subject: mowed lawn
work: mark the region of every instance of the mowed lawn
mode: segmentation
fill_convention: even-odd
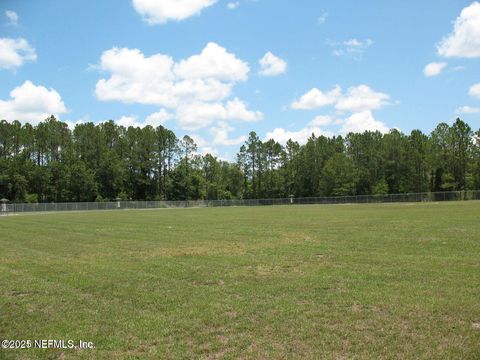
[[[0,339],[65,339],[93,341],[95,350],[0,350],[0,358],[153,358],[335,359],[480,359],[480,201],[410,204],[294,206],[87,212],[40,214],[0,217]]]

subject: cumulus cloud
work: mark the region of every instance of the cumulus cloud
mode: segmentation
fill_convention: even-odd
[[[15,39],[9,38],[0,38],[0,68],[9,69],[13,69],[17,68],[21,66],[27,61],[36,61],[37,57],[34,47],[33,49],[26,40],[22,38]]]
[[[272,139],[282,144],[285,144],[290,139],[298,142],[304,145],[313,133],[317,137],[322,135],[328,137],[332,137],[337,133],[346,136],[349,132],[362,133],[365,131],[379,131],[386,134],[390,130],[386,124],[375,119],[370,110],[363,111],[354,113],[345,119],[340,119],[325,115],[321,115],[316,117],[303,128],[296,131],[287,130],[283,128],[276,128],[272,131],[266,134],[265,140]],[[339,131],[324,130],[322,126],[329,126],[331,125],[341,125]]]
[[[332,137],[336,134],[346,135],[351,132],[358,133],[362,133],[365,131],[379,131],[386,134],[390,129],[385,123],[375,119],[371,110],[379,108],[383,106],[390,97],[385,94],[376,92],[364,85],[349,88],[344,95],[340,88],[336,93],[335,99],[332,103],[337,110],[348,110],[351,114],[345,118],[338,117],[343,112],[337,112],[335,116],[327,115],[319,115],[315,117],[303,128],[296,131],[292,131],[281,128],[276,128],[272,131],[267,133],[266,139],[272,138],[281,143],[284,144],[290,139],[297,141],[302,144],[306,143],[308,139],[313,133],[317,136],[323,135],[328,137]],[[322,127],[335,125],[341,127],[334,131],[326,130]],[[304,107],[308,109],[313,107]]]
[[[242,136],[235,138],[230,138],[230,132],[235,130],[225,122],[220,122],[217,126],[210,128],[210,132],[213,136],[213,143],[216,145],[230,146],[234,145],[238,145],[245,142],[247,140],[247,136]]]
[[[265,140],[272,139],[279,143],[284,145],[290,140],[299,142],[301,144],[305,144],[310,136],[314,134],[318,136],[324,133],[320,128],[311,127],[307,127],[297,131],[293,131],[287,130],[283,128],[276,128],[272,131],[266,134]]]
[[[208,43],[200,54],[194,55],[186,59],[176,62],[168,55],[160,54],[145,56],[139,49],[113,48],[104,52],[101,57],[99,69],[112,74],[106,79],[100,79],[97,83],[95,92],[98,99],[105,101],[119,101],[127,103],[135,103],[155,105],[175,111],[175,117],[182,127],[189,130],[193,130],[208,126],[217,121],[231,120],[250,121],[260,120],[263,116],[261,112],[249,110],[244,102],[237,98],[227,101],[236,83],[248,80],[249,67],[247,63],[239,59],[224,48],[214,43]],[[157,120],[164,121],[164,114],[157,116]]]
[[[439,55],[447,57],[452,57],[475,58],[480,57],[480,3],[476,1],[462,10],[460,16],[455,20],[453,32],[442,39],[437,46],[437,51]]]
[[[320,108],[330,105],[336,110],[335,117],[330,115],[318,115],[303,128],[297,131],[289,131],[281,128],[277,128],[267,134],[267,137],[271,137],[283,143],[290,139],[298,141],[300,143],[305,143],[312,134],[318,135],[333,136],[333,132],[324,130],[322,127],[336,125],[341,127],[335,132],[345,135],[351,132],[378,131],[385,133],[390,130],[385,123],[375,119],[371,110],[379,109],[388,104],[389,104],[390,95],[373,90],[368,86],[363,84],[356,86],[352,86],[345,92],[338,86],[329,91],[322,91],[317,88],[313,88],[291,104],[292,109],[312,110]],[[347,111],[346,118],[338,118]]]
[[[145,125],[139,121],[138,120],[136,116],[123,116],[120,118],[115,120],[115,121],[118,125],[123,126],[126,128],[131,127],[139,127],[143,128]]]
[[[11,10],[6,10],[5,13],[6,18],[7,16],[8,21],[8,25],[14,26],[18,26],[19,17],[17,13]]]
[[[216,148],[210,146],[211,143],[201,136],[197,134],[193,134],[189,136],[194,140],[194,141],[197,146],[197,150],[196,154],[199,155],[203,155],[210,154],[213,156],[218,156],[218,152]]]
[[[321,115],[317,116],[309,123],[313,126],[325,126],[333,124],[334,123],[338,121],[336,120],[334,120],[331,116],[325,115]]]
[[[341,97],[336,104],[335,107],[338,110],[346,110],[354,112],[359,112],[367,110],[379,109],[387,104],[390,97],[386,94],[379,92],[375,91],[366,85],[360,85],[358,86],[350,87],[345,95]]]
[[[381,108],[389,103],[390,95],[373,90],[368,86],[363,84],[351,87],[345,92],[338,86],[327,92],[314,88],[303,95],[299,100],[292,103],[291,107],[294,109],[315,109],[330,105],[337,111],[337,115],[341,114],[346,111],[352,114],[345,119],[341,119],[326,115],[320,115],[315,117],[305,128],[298,131],[289,131],[282,129],[276,129],[268,136],[277,136],[284,141],[291,137],[293,139],[299,139],[305,142],[312,133],[318,134],[322,134],[327,136],[332,133],[324,130],[320,127],[334,125],[342,125],[338,133],[345,135],[351,132],[378,131],[385,133],[390,130],[383,122],[375,120],[371,111],[377,109]]]
[[[173,61],[169,56],[158,54],[146,58],[138,49],[117,48],[113,48],[104,52],[101,57],[100,69],[112,74],[109,79],[102,79],[97,82],[95,94],[99,100],[117,100],[128,103],[138,102],[144,104],[154,104],[171,106],[175,106],[175,97],[173,94]]]
[[[456,109],[456,111],[457,114],[471,114],[480,113],[480,108],[477,107],[463,106]]]
[[[68,112],[59,93],[53,89],[48,89],[42,86],[37,86],[30,81],[26,81],[22,85],[17,87],[11,91],[9,100],[0,100],[0,118],[10,121],[17,120],[24,122],[28,122],[36,124],[51,115],[58,117],[59,115]]]
[[[291,105],[292,109],[298,109],[307,110],[319,108],[328,105],[335,103],[341,97],[341,87],[337,86],[330,91],[324,92],[315,87],[303,95],[301,97],[298,101],[294,101]]]
[[[361,133],[365,131],[379,131],[382,133],[386,133],[390,130],[383,122],[375,120],[370,110],[366,110],[361,112],[355,113],[346,119],[340,130],[340,134],[346,135],[351,132],[356,133]]]
[[[214,103],[196,102],[183,104],[178,107],[176,115],[178,123],[185,129],[190,130],[195,130],[209,126],[216,121],[227,120],[237,120],[250,122],[260,120],[263,118],[263,113],[256,111],[250,111],[244,102],[237,98],[232,99],[224,104],[219,102]]]
[[[102,54],[100,66],[101,70],[112,73],[110,78],[98,80],[96,87],[96,95],[101,100],[116,100],[128,103],[152,104],[171,108],[188,99],[192,101],[219,101],[230,95],[232,86],[237,82],[247,80],[249,69],[248,64],[236,58],[233,54],[227,53],[225,49],[213,43],[209,43],[200,55],[195,55],[176,64],[169,55],[157,54],[147,57],[139,49],[115,48],[106,51]]]
[[[285,145],[288,140],[296,141],[301,144],[305,144],[312,134],[316,136],[322,136],[333,137],[335,133],[322,129],[321,127],[333,124],[339,122],[330,116],[325,115],[317,116],[311,121],[303,128],[299,130],[295,131],[287,130],[283,128],[276,128],[272,131],[266,134],[265,140],[273,139],[281,144]]]
[[[167,121],[173,118],[173,114],[170,113],[164,109],[160,109],[160,111],[153,113],[149,115],[142,121],[136,115],[122,116],[119,118],[114,120],[114,122],[121,126],[127,127],[136,127],[143,128],[147,126],[151,126],[155,128],[163,124]],[[81,123],[85,121],[81,121]]]
[[[211,6],[216,3],[217,0],[133,0],[133,6],[138,13],[142,15],[145,21],[150,24],[163,24],[169,21],[178,21],[186,19],[195,15],[199,15],[203,9]]]
[[[259,60],[261,67],[259,74],[263,76],[276,76],[285,73],[287,66],[287,62],[284,60],[276,56],[269,51]]]
[[[192,134],[190,135],[189,135],[194,141],[198,148],[199,147],[204,147],[208,145],[208,141],[206,140],[201,136],[197,134]]]
[[[434,62],[427,64],[424,69],[424,75],[427,77],[431,77],[439,75],[447,65],[447,63],[443,62]]]
[[[88,120],[80,119],[78,120],[64,120],[63,122],[67,124],[67,125],[70,130],[74,130],[77,125],[83,124],[87,122],[88,122]]]
[[[159,110],[161,111],[155,112],[147,116],[145,120],[145,124],[153,127],[157,127],[174,118],[174,115],[170,113],[166,110],[162,108],[162,109]]]
[[[479,98],[480,100],[480,83],[479,83],[472,85],[469,89],[469,95],[473,97]]]
[[[186,59],[175,65],[174,72],[180,79],[197,79],[210,78],[222,81],[245,81],[248,77],[249,67],[247,63],[237,58],[234,54],[230,53],[224,48],[210,41],[199,55],[194,55]]]
[[[297,131],[293,131],[287,130],[283,128],[276,128],[272,131],[266,134],[265,140],[272,139],[281,144],[285,145],[289,139],[296,141],[300,144],[305,144],[312,135],[313,133],[316,137],[323,135],[331,138],[334,134],[329,131],[325,131],[318,127],[307,125],[306,127],[301,129]]]
[[[320,108],[327,105],[335,104],[335,108],[342,111],[361,112],[359,111],[378,109],[389,103],[389,95],[375,91],[365,84],[350,87],[344,95],[341,88],[337,86],[333,89],[327,92],[314,88],[303,95],[298,101],[294,101],[291,106],[294,109],[298,109],[307,110]]]

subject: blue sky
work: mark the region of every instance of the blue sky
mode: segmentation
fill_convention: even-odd
[[[288,137],[304,142],[311,133],[331,135],[352,131],[400,129],[407,133],[416,128],[428,133],[441,121],[450,122],[460,115],[476,130],[480,125],[480,2],[453,0],[387,2],[379,0],[358,1],[214,0],[187,0],[17,1],[1,0],[0,5],[0,118],[35,123],[51,112],[68,123],[113,119],[124,125],[162,124],[178,134],[193,134],[202,152],[213,152],[218,156],[231,159],[250,130],[256,131],[262,139],[271,136],[283,143]]]

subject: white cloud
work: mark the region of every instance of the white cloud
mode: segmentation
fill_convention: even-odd
[[[173,61],[169,56],[158,54],[146,58],[138,49],[117,48],[113,48],[104,52],[101,57],[100,69],[112,73],[110,79],[102,79],[97,82],[96,87],[96,95],[99,100],[117,100],[128,103],[138,102],[144,104],[152,104],[175,106],[175,98],[173,95],[173,85],[172,81],[174,76],[172,71]]]
[[[363,111],[355,112],[345,119],[335,118],[328,115],[318,115],[303,128],[297,131],[292,131],[281,128],[276,128],[272,131],[267,133],[265,140],[267,140],[271,138],[284,145],[289,139],[297,141],[301,144],[305,144],[312,134],[313,133],[317,136],[324,135],[322,136],[332,137],[337,133],[342,135],[346,135],[351,132],[358,133],[362,133],[365,131],[379,131],[383,133],[387,133],[390,130],[385,123],[375,120],[370,110],[365,110]],[[334,132],[323,129],[323,126],[330,126],[333,125],[341,125],[339,130]]]
[[[194,141],[197,146],[200,147],[204,147],[208,145],[207,139],[206,141],[202,136],[201,136],[197,134],[193,134],[189,135]]]
[[[234,99],[226,102],[226,104],[218,103],[211,103],[197,102],[182,104],[177,109],[177,120],[182,127],[189,130],[195,130],[209,126],[216,121],[237,120],[250,122],[260,120],[264,117],[261,112],[248,110],[246,104],[237,98]]]
[[[17,87],[10,92],[11,99],[7,100],[0,100],[0,118],[10,121],[17,120],[30,123],[35,124],[45,119],[51,115],[58,117],[60,114],[68,112],[58,92],[53,89],[48,89],[42,86],[36,86],[30,81],[25,81],[22,85]]]
[[[355,38],[341,42],[335,42],[329,41],[326,43],[334,48],[332,52],[333,55],[338,57],[343,56],[347,56],[352,58],[356,60],[361,60],[365,51],[373,44],[373,40],[369,39],[363,40],[359,40]]]
[[[262,118],[263,114],[257,111],[248,110],[244,102],[237,98],[227,101],[235,84],[247,80],[249,71],[248,63],[242,61],[222,47],[214,43],[209,43],[200,54],[195,55],[176,63],[169,55],[157,54],[147,57],[138,49],[113,48],[104,52],[101,57],[99,69],[111,73],[109,79],[100,79],[96,86],[96,95],[98,99],[105,101],[121,101],[127,103],[135,103],[155,105],[175,111],[177,122],[186,129],[197,129],[211,125],[214,121],[227,120],[256,121]],[[158,121],[164,121],[163,117]]]
[[[182,127],[183,128],[189,130],[197,130],[201,128],[210,126],[216,119],[221,119],[225,116],[226,110],[222,103],[212,103],[194,102],[192,103],[188,103],[181,105],[177,108],[176,115],[177,120]]]
[[[143,122],[138,119],[138,116],[134,115],[127,116],[123,116],[118,119],[114,120],[118,125],[123,126],[127,128],[131,126],[136,127],[143,128],[147,126],[151,126],[155,128],[169,120],[174,116],[163,108],[159,111],[151,114],[147,116]]]
[[[439,75],[447,65],[447,63],[443,62],[434,62],[427,64],[424,69],[424,75],[427,77],[431,77]]]
[[[150,24],[163,24],[171,20],[178,21],[200,14],[202,10],[216,3],[216,0],[133,0],[133,5],[136,11],[141,14],[146,22]]]
[[[0,68],[13,69],[21,66],[27,61],[36,61],[37,57],[34,47],[33,49],[26,40],[22,38],[15,39],[7,38],[0,38]]]
[[[217,149],[209,146],[204,146],[206,147],[199,147],[197,153],[201,155],[205,155],[209,154],[220,159],[220,160],[224,160],[220,157],[218,157],[218,153]]]
[[[77,124],[78,125],[83,124],[87,122],[89,122],[85,120],[82,119],[78,120],[66,120],[62,121],[65,122],[69,128],[70,130],[74,130]]]
[[[217,126],[210,128],[210,132],[213,136],[213,143],[217,145],[229,146],[236,145],[243,143],[247,140],[247,136],[242,136],[233,139],[229,138],[230,132],[234,130],[231,126],[224,122],[220,122]]]
[[[249,67],[247,63],[239,59],[234,54],[226,52],[226,49],[210,41],[199,55],[194,55],[185,60],[175,65],[174,72],[180,79],[196,79],[209,78],[221,81],[245,81],[248,77]]]
[[[267,133],[265,140],[273,139],[278,142],[284,145],[290,139],[298,142],[301,144],[305,144],[312,134],[315,134],[315,136],[320,136],[333,137],[335,134],[331,131],[322,130],[321,126],[325,126],[333,124],[333,123],[338,124],[339,120],[336,120],[330,116],[322,115],[317,116],[311,121],[303,128],[297,131],[292,131],[286,130],[282,128],[277,128],[272,131]]]
[[[285,73],[287,66],[287,62],[284,60],[276,56],[269,51],[259,60],[261,67],[259,74],[263,76],[274,76],[279,75]]]
[[[144,121],[141,121],[137,115],[122,116],[119,118],[112,120],[118,125],[128,128],[129,126],[143,128],[147,126],[151,126],[155,128],[169,120],[173,117],[173,114],[169,113],[164,109],[160,109],[160,111],[151,114],[146,117]],[[63,120],[69,127],[69,128],[73,130],[77,124],[82,124],[90,122],[97,124],[104,123],[111,120],[93,121],[87,116],[77,120]]]
[[[321,115],[316,117],[303,128],[297,131],[292,131],[281,128],[276,128],[272,131],[266,134],[265,140],[272,139],[282,144],[285,144],[290,139],[298,142],[304,145],[313,133],[316,137],[322,135],[328,137],[332,137],[337,133],[342,135],[346,135],[351,132],[358,133],[362,133],[365,131],[379,131],[383,133],[387,133],[390,130],[385,123],[375,120],[370,110],[365,110],[367,111],[355,112],[344,120],[325,115]],[[328,126],[331,125],[341,125],[340,130],[334,132],[322,129],[323,126]]]
[[[195,55],[176,64],[169,55],[156,54],[146,58],[139,49],[113,48],[104,52],[101,58],[100,69],[111,73],[111,78],[98,80],[96,87],[96,95],[101,100],[116,100],[128,103],[152,104],[172,108],[187,100],[194,101],[216,101],[221,100],[229,96],[233,85],[237,82],[247,80],[249,69],[248,64],[243,62],[219,46],[213,43],[209,43],[200,55]]]
[[[6,10],[5,13],[5,15],[8,19],[8,24],[14,26],[18,26],[19,17],[17,13],[11,10]]]
[[[361,133],[365,131],[379,131],[382,133],[387,133],[390,129],[382,122],[375,120],[370,110],[359,112],[353,114],[345,120],[343,125],[340,130],[340,134],[346,135],[351,132],[356,133]]]
[[[437,51],[439,55],[447,57],[454,57],[475,58],[480,57],[480,3],[476,1],[463,9],[459,17],[455,20],[453,32],[446,37],[443,38],[437,46]]]
[[[296,141],[301,144],[305,144],[313,133],[316,137],[323,135],[329,137],[334,136],[333,132],[325,131],[318,127],[309,125],[304,128],[297,131],[292,131],[286,130],[282,128],[276,128],[272,131],[266,134],[265,140],[273,139],[277,142],[284,145],[286,144],[288,140]]]
[[[293,110],[294,109],[299,109],[306,110],[318,108],[335,103],[341,95],[341,89],[338,85],[335,88],[327,92],[323,92],[317,88],[312,89],[303,95],[301,97],[298,101],[293,102],[291,106]]]
[[[118,124],[118,125],[123,126],[126,128],[130,127],[140,127],[142,128],[146,125],[140,122],[139,122],[136,116],[122,116],[122,117],[114,121]]]
[[[174,115],[170,113],[166,110],[162,108],[160,111],[151,114],[147,116],[145,120],[145,124],[150,126],[157,127],[160,125],[162,125],[169,120],[173,119]]]
[[[235,1],[237,2],[230,2],[227,4],[227,8],[231,10],[233,10],[239,7],[240,4],[239,1]]]
[[[346,95],[342,96],[336,104],[335,107],[338,110],[347,110],[353,112],[359,112],[367,110],[379,109],[388,103],[389,95],[380,92],[376,92],[366,85],[362,85],[351,87],[348,90]]]
[[[217,149],[211,146],[210,147],[210,142],[209,142],[204,138],[201,136],[197,134],[193,134],[189,136],[194,140],[194,141],[197,146],[197,150],[196,155],[203,155],[210,154],[213,156],[217,156]]]
[[[473,97],[480,98],[480,83],[479,83],[472,85],[469,89],[469,95]]]
[[[333,124],[335,121],[331,116],[319,115],[321,116],[316,116],[310,123],[310,125],[318,127],[321,126],[325,126]]]
[[[294,109],[300,109],[304,110],[315,109],[328,105],[335,104],[335,108],[342,111],[361,112],[359,111],[378,109],[388,104],[389,95],[375,91],[366,85],[362,84],[354,87],[350,87],[345,94],[342,93],[342,89],[338,86],[327,92],[323,92],[317,88],[313,88],[302,96],[299,100],[292,103],[291,107]]]
[[[457,114],[471,114],[480,113],[480,108],[477,107],[463,106],[456,109],[456,111]]]

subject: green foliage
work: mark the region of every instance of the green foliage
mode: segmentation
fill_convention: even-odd
[[[375,195],[381,195],[388,194],[388,185],[385,179],[382,179],[376,183],[373,187],[372,192]]]
[[[28,203],[38,203],[38,194],[30,193],[31,194],[26,194],[25,198],[25,202]]]
[[[130,200],[130,199],[127,193],[126,193],[122,191],[122,192],[119,193],[115,199],[115,200],[119,199],[121,201],[125,201]]]
[[[354,195],[356,186],[355,181],[356,176],[354,164],[348,156],[342,153],[337,153],[330,158],[326,163],[323,169],[322,176],[320,182],[320,186],[323,196],[343,196]]]
[[[311,136],[304,145],[289,139],[284,146],[273,139],[262,141],[255,132],[251,132],[246,142],[240,147],[235,163],[229,163],[210,154],[199,155],[194,141],[188,134],[179,140],[172,131],[162,127],[126,128],[109,121],[96,125],[92,123],[79,124],[71,131],[65,123],[50,117],[36,126],[0,120],[0,195],[16,202],[32,201],[28,194],[37,194],[38,202],[91,201],[96,199],[167,200],[269,198],[288,197],[331,196],[462,190],[480,189],[480,130],[475,134],[467,124],[458,118],[452,126],[441,122],[429,136],[416,129],[408,135],[392,129],[387,135],[377,132],[351,133],[344,137]]]
[[[443,173],[442,176],[441,181],[442,179],[441,186],[441,190],[444,191],[450,191],[455,190],[456,186],[455,177],[450,173]]]

